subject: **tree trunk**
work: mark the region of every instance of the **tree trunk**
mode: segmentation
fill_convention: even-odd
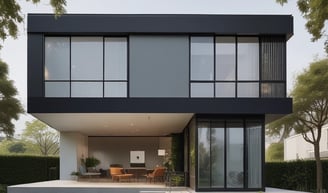
[[[314,145],[314,152],[316,163],[316,172],[317,188],[316,186],[317,190],[317,193],[321,193],[322,191],[322,165],[320,157],[320,149],[319,142],[315,142]]]

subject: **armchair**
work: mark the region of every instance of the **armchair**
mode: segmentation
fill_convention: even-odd
[[[155,184],[156,180],[164,182],[164,175],[166,168],[164,167],[156,167],[152,173],[146,175],[146,180],[148,183],[148,179],[151,184],[152,180]]]
[[[112,177],[112,181],[116,181],[120,182],[123,179],[127,179],[129,182],[132,176],[133,178],[133,174],[129,174],[124,172],[123,168],[119,167],[110,167],[109,172],[110,170],[110,174]]]

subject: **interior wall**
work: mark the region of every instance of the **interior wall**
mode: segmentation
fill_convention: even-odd
[[[168,153],[171,148],[171,142],[170,137],[89,137],[88,140],[89,147],[88,151],[90,156],[94,156],[101,161],[100,165],[96,168],[108,169],[111,164],[122,164],[124,168],[130,168],[130,151],[145,151],[145,167],[151,169],[158,165],[163,165],[164,157],[158,155],[158,149],[165,149]]]

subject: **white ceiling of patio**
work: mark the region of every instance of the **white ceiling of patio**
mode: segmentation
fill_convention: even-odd
[[[90,136],[165,136],[173,133],[177,133],[181,132],[191,119],[193,115],[192,113],[184,113],[186,114],[178,113],[35,113],[34,116],[46,123],[51,127],[63,132],[78,132]]]

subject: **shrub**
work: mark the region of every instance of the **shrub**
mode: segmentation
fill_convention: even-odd
[[[314,160],[306,160],[308,161],[301,160],[296,161],[286,162],[274,162],[265,164],[265,177],[266,187],[273,187],[301,191],[314,191],[316,188],[316,164]],[[322,161],[323,167],[323,189],[328,189],[328,160],[324,160],[326,161]]]
[[[0,184],[0,193],[7,193],[7,185],[5,184]]]
[[[23,155],[0,155],[0,184],[6,184],[11,185],[34,182],[52,180],[59,178],[59,158],[57,157],[30,156]]]

